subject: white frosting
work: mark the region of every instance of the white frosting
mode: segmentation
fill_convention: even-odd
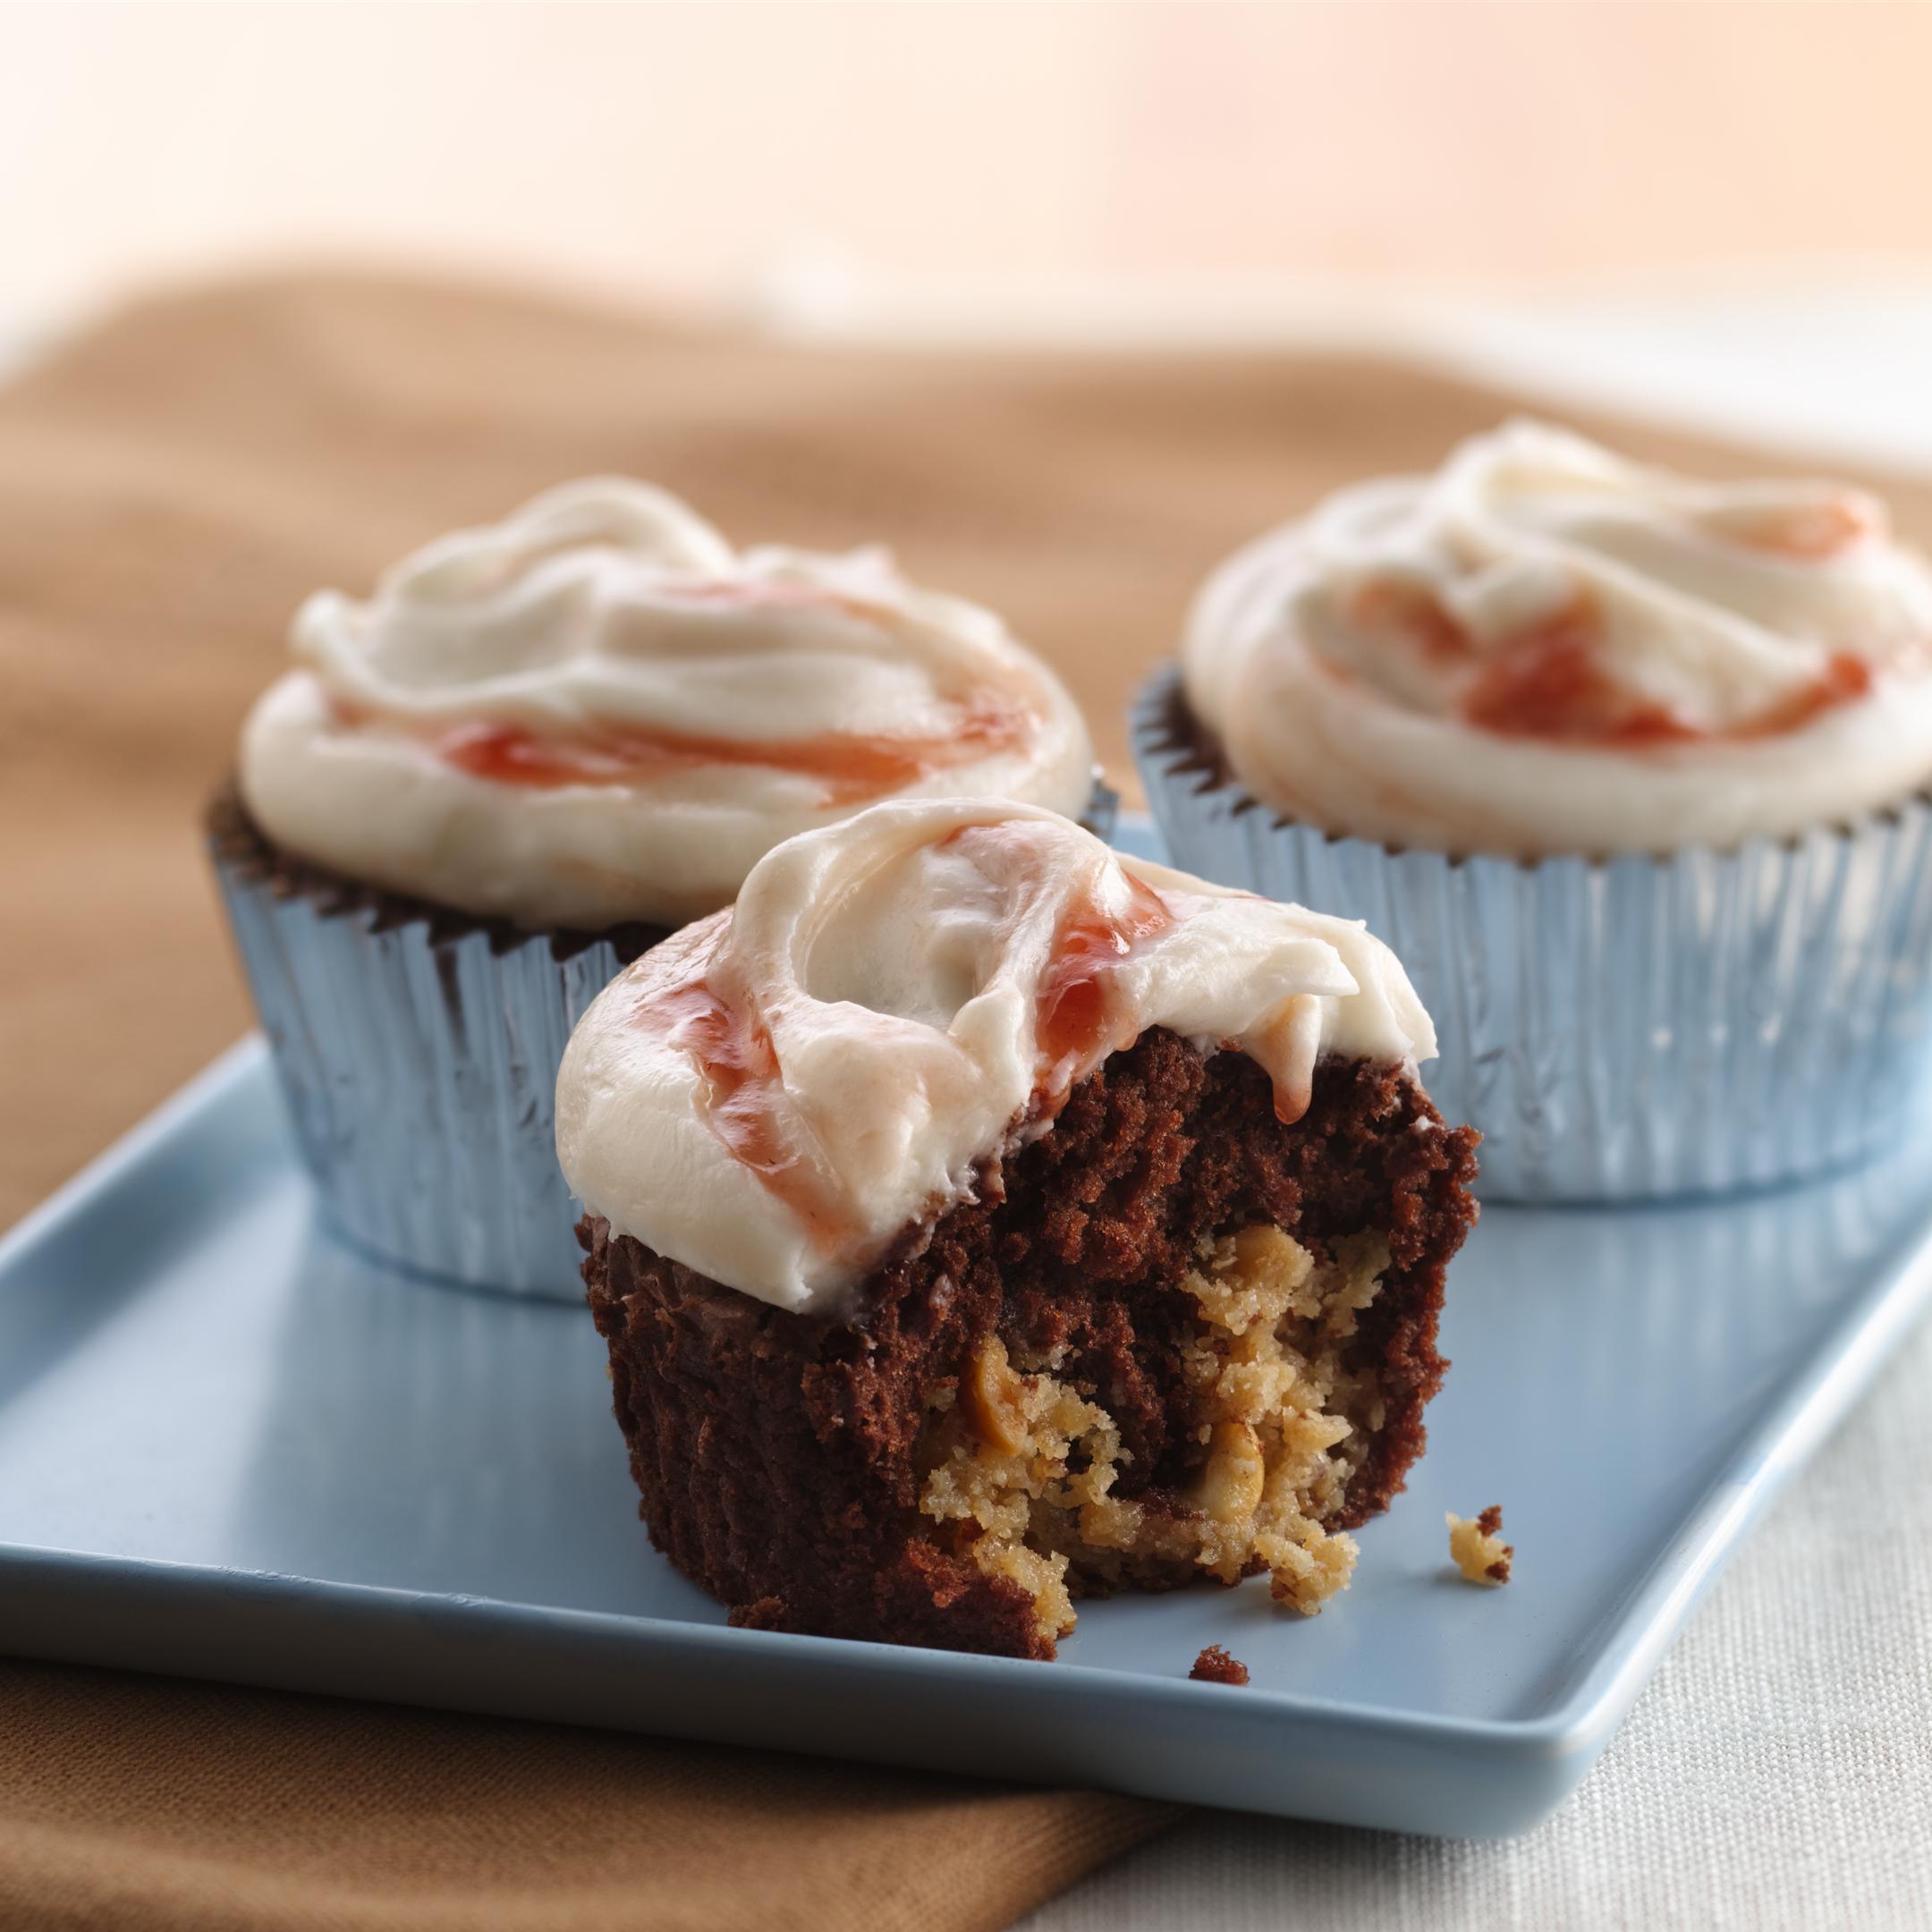
[[[1426,849],[1519,854],[1676,850],[1837,823],[1911,795],[1932,775],[1932,571],[1919,554],[1892,539],[1884,504],[1855,489],[1820,482],[1699,483],[1631,464],[1569,433],[1522,421],[1461,446],[1435,477],[1378,481],[1346,490],[1230,559],[1196,600],[1183,650],[1186,689],[1192,709],[1221,739],[1237,778],[1267,805],[1333,832]]]
[[[263,696],[242,733],[240,780],[250,813],[279,845],[358,879],[527,927],[599,928],[634,919],[674,924],[729,902],[751,864],[778,842],[881,797],[985,792],[1078,815],[1087,805],[1094,761],[1086,726],[1063,687],[988,611],[907,585],[878,551],[829,556],[772,547],[736,553],[717,532],[665,492],[621,479],[589,479],[539,496],[498,526],[448,535],[390,570],[367,603],[324,591],[301,606],[291,636],[299,667]],[[542,783],[507,780],[489,754],[506,741],[521,760],[553,761]]]
[[[1395,957],[1361,925],[1241,894],[1115,852],[1062,817],[993,801],[886,804],[777,848],[753,869],[734,908],[693,926],[642,956],[599,996],[572,1036],[557,1083],[557,1142],[564,1174],[589,1210],[659,1252],[765,1301],[801,1309],[838,1295],[916,1218],[969,1197],[979,1165],[1021,1133],[1042,1129],[1072,1082],[1149,1027],[1164,1025],[1208,1050],[1237,1046],[1267,1068],[1286,1118],[1305,1107],[1317,1059],[1329,1052],[1410,1066],[1436,1051],[1431,1023]],[[771,1079],[738,1087],[715,1063],[724,1037]],[[1065,990],[1084,956],[1095,986]],[[1093,1028],[1061,1025],[1069,1013],[1092,1015]]]

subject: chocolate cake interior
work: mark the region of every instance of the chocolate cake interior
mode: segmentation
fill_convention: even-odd
[[[610,1347],[615,1400],[654,1541],[745,1624],[1048,1657],[1081,1596],[1269,1572],[1278,1599],[1309,1612],[1346,1582],[1354,1551],[1346,1531],[1385,1507],[1423,1445],[1422,1411],[1445,1368],[1434,1347],[1445,1267],[1472,1221],[1473,1133],[1445,1128],[1413,1080],[1395,1068],[1331,1060],[1319,1069],[1309,1112],[1283,1126],[1265,1073],[1241,1053],[1201,1054],[1156,1029],[1076,1086],[1049,1129],[987,1168],[978,1198],[907,1233],[840,1320],[780,1310],[696,1274],[593,1219],[580,1228],[592,1309]]]

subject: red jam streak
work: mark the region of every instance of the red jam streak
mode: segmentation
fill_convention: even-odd
[[[1366,582],[1349,599],[1347,617],[1355,627],[1374,633],[1396,633],[1416,645],[1426,658],[1440,663],[1458,663],[1472,656],[1472,644],[1467,631],[1426,587],[1397,579],[1381,579]]]
[[[1048,1093],[1063,1092],[1078,1069],[1092,1064],[1108,1052],[1131,1044],[1131,1031],[1123,1026],[1115,991],[1116,970],[1142,945],[1174,927],[1176,915],[1157,892],[1130,874],[1124,874],[1130,892],[1124,907],[1104,909],[1089,900],[1072,907],[1056,934],[1053,958],[1043,975],[1037,996],[1036,1033],[1039,1060]]]
[[[1633,696],[1603,674],[1597,655],[1597,626],[1588,608],[1578,605],[1518,635],[1483,669],[1462,701],[1462,716],[1470,724],[1498,734],[1627,750],[1694,741],[1707,734],[1682,723],[1665,707]]]
[[[1158,892],[1123,868],[1128,892],[1124,906],[1104,908],[1089,898],[1072,904],[1062,922],[1037,995],[1036,1035],[1039,1070],[1038,1097],[1051,1107],[1063,1099],[1078,1072],[1132,1045],[1139,1033],[1137,1016],[1123,1011],[1117,991],[1119,969],[1143,945],[1174,928],[1182,916]],[[1291,1000],[1270,1030],[1271,1062],[1294,1061],[1292,1035],[1302,1027],[1301,1002]],[[1286,1090],[1277,1081],[1274,1090],[1275,1114],[1286,1125],[1300,1119],[1310,1103],[1308,1090]]]
[[[1868,696],[1874,688],[1874,674],[1869,663],[1852,653],[1834,653],[1817,679],[1772,710],[1724,735],[1734,740],[1747,740],[1775,736],[1805,726],[1835,707]]]
[[[1462,716],[1471,724],[1496,734],[1613,749],[1639,750],[1681,743],[1742,743],[1773,738],[1803,727],[1835,707],[1866,696],[1873,688],[1873,674],[1867,662],[1850,653],[1834,653],[1815,679],[1768,710],[1716,732],[1690,724],[1663,705],[1636,697],[1605,675],[1597,658],[1592,625],[1577,613],[1565,614],[1514,640],[1484,670],[1462,702]]]
[[[940,770],[1017,749],[1028,741],[1035,722],[1027,708],[983,691],[955,708],[955,721],[945,733],[926,737],[826,733],[794,740],[745,739],[643,730],[623,730],[569,736],[538,734],[523,726],[478,722],[443,731],[429,740],[437,756],[460,771],[499,784],[536,788],[577,785],[645,784],[708,767],[751,767],[790,773],[816,781],[827,806],[843,807],[899,791]]]
[[[636,1023],[661,1035],[691,1056],[705,1084],[704,1112],[707,1127],[733,1157],[752,1171],[765,1186],[795,1215],[823,1250],[838,1247],[857,1231],[827,1197],[814,1167],[786,1142],[777,1118],[784,1081],[775,1046],[761,1016],[726,999],[703,976],[640,999],[633,1016]]]
[[[1035,997],[1038,1097],[1052,1104],[1063,1098],[1077,1072],[1131,1042],[1136,1030],[1121,1011],[1115,989],[1116,970],[1139,947],[1176,925],[1178,914],[1157,891],[1122,868],[1127,890],[1124,904],[1105,908],[1089,896],[1072,902],[1063,916]],[[1024,826],[996,822],[959,827],[943,841],[979,862],[982,854],[995,862],[982,868],[1012,890],[1030,894],[1047,889],[1040,852]]]
[[[1826,562],[1841,555],[1872,537],[1885,535],[1885,521],[1869,505],[1848,496],[1753,513],[1750,518],[1716,523],[1714,531],[1721,539],[1744,548],[1809,563]]]
[[[1815,680],[1764,713],[1719,732],[1692,725],[1665,706],[1630,692],[1604,673],[1598,655],[1599,623],[1589,604],[1580,599],[1501,644],[1479,671],[1458,707],[1464,722],[1498,735],[1607,749],[1639,750],[1683,743],[1749,742],[1801,729],[1834,708],[1866,696],[1874,687],[1870,666],[1852,653],[1835,653]],[[1349,614],[1366,628],[1399,632],[1436,662],[1472,661],[1478,654],[1465,630],[1426,589],[1389,580],[1368,586],[1352,599]],[[1829,549],[1797,550],[1800,541],[1825,542],[1787,524],[1776,547],[1796,555],[1827,556]],[[1845,505],[1844,516],[1855,517],[1856,505]],[[1841,548],[1852,536],[1834,538]]]

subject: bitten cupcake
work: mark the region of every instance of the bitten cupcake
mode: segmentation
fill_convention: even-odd
[[[781,846],[755,866],[734,908],[688,928],[620,975],[572,1035],[557,1086],[558,1154],[585,1207],[586,1277],[652,1539],[743,1624],[1046,1658],[1074,1623],[1074,1597],[1262,1573],[1283,1606],[1310,1613],[1348,1583],[1355,1528],[1386,1507],[1423,1445],[1422,1413],[1445,1369],[1434,1348],[1445,1268],[1472,1221],[1473,1134],[1444,1124],[1415,1071],[1435,1046],[1429,1021],[1394,957],[1360,926],[1230,892],[1115,853],[1062,817],[990,801],[886,804]]]
[[[1220,879],[1366,919],[1397,947],[1445,1032],[1446,1069],[1437,1098],[1485,1133],[1485,1189],[1506,1198],[1609,1199],[1716,1191],[1788,1178],[1850,1160],[1895,1133],[1924,1072],[1932,1014],[1932,568],[1893,535],[1883,504],[1858,489],[1818,481],[1705,484],[1635,465],[1562,430],[1521,421],[1460,447],[1435,476],[1363,484],[1238,553],[1208,580],[1190,617],[1180,672],[1157,675],[1136,713],[1135,757],[1176,861]]]
[[[309,599],[291,628],[294,667],[266,693],[245,723],[235,778],[209,817],[215,865],[304,1153],[334,1218],[358,1241],[394,1263],[477,1284],[577,1298],[574,1208],[555,1164],[551,1113],[556,1069],[572,1022],[621,965],[684,923],[730,902],[750,867],[777,843],[884,799],[982,791],[1071,814],[1105,809],[1086,726],[1063,685],[987,610],[910,585],[878,551],[830,556],[767,547],[740,552],[674,496],[636,482],[599,479],[551,491],[496,526],[448,535],[391,569],[366,602],[328,590]]]

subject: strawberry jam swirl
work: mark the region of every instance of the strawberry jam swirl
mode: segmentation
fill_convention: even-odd
[[[1058,814],[988,801],[886,803],[780,846],[754,868],[734,908],[697,923],[644,956],[599,996],[572,1038],[557,1087],[558,1152],[573,1191],[618,1231],[760,1300],[800,1309],[835,1300],[924,1218],[970,1195],[987,1163],[1019,1140],[1045,1131],[1077,1081],[1151,1026],[1167,1027],[1205,1053],[1245,1052],[1269,1073],[1283,1119],[1300,1117],[1323,1060],[1333,1054],[1410,1067],[1435,1050],[1429,1021],[1394,956],[1360,925],[1236,894],[1115,853]]]
[[[1147,881],[1123,866],[1117,869],[1120,891],[1104,899],[1095,889],[1066,894],[1038,979],[1035,996],[1036,1076],[1030,1114],[1057,1107],[1077,1076],[1139,1038],[1140,1025],[1122,989],[1122,969],[1150,941],[1172,930],[1182,913]],[[970,824],[947,834],[944,844],[965,854],[989,877],[1004,874],[1013,887],[1030,896],[1051,894],[1052,882],[1046,873],[1052,848],[1023,823]]]
[[[821,805],[846,808],[907,789],[943,772],[996,756],[1022,754],[1040,722],[1036,714],[993,691],[982,691],[941,708],[945,724],[937,732],[897,736],[829,731],[809,739],[758,739],[621,728],[564,736],[541,733],[525,725],[474,721],[420,733],[425,747],[454,769],[495,784],[540,788],[581,785],[650,787],[738,766],[794,776],[809,784]],[[335,716],[346,727],[367,726],[375,716],[337,705]]]
[[[835,1245],[854,1232],[808,1156],[788,1139],[784,1124],[784,1080],[770,1032],[750,998],[733,1002],[702,977],[665,989],[638,1002],[636,1025],[662,1038],[670,1047],[687,1055],[700,1081],[699,1104],[706,1127],[732,1157],[754,1175],[819,1245]]]
[[[1347,489],[1227,563],[1197,600],[1183,657],[1189,703],[1248,790],[1279,810],[1338,833],[1438,850],[1543,853],[1654,850],[1786,834],[1896,802],[1932,778],[1932,568],[1893,536],[1883,504],[1847,486],[1799,481],[1708,485],[1634,466],[1563,431],[1521,422],[1461,447],[1436,475]]]
[[[444,538],[387,572],[367,601],[321,592],[298,613],[290,640],[297,665],[256,707],[243,734],[240,782],[252,815],[277,844],[353,878],[535,929],[679,923],[729,902],[753,862],[778,842],[885,798],[969,793],[1013,798],[1073,815],[1085,810],[1093,777],[1092,744],[1075,706],[1052,673],[985,609],[908,583],[880,552],[824,555],[770,547],[740,551],[677,500],[641,484],[595,479],[541,496],[498,525]]]
[[[1763,709],[1720,726],[1700,727],[1669,707],[1619,682],[1611,672],[1603,616],[1586,596],[1491,642],[1484,650],[1443,606],[1411,591],[1404,597],[1393,627],[1405,630],[1411,647],[1435,664],[1456,663],[1470,671],[1454,709],[1461,720],[1490,733],[1561,743],[1624,748],[1720,741],[1742,742],[1802,729],[1834,707],[1869,696],[1876,682],[1871,665],[1850,651],[1831,652],[1816,672]],[[1353,606],[1357,614],[1377,606],[1373,585]]]

